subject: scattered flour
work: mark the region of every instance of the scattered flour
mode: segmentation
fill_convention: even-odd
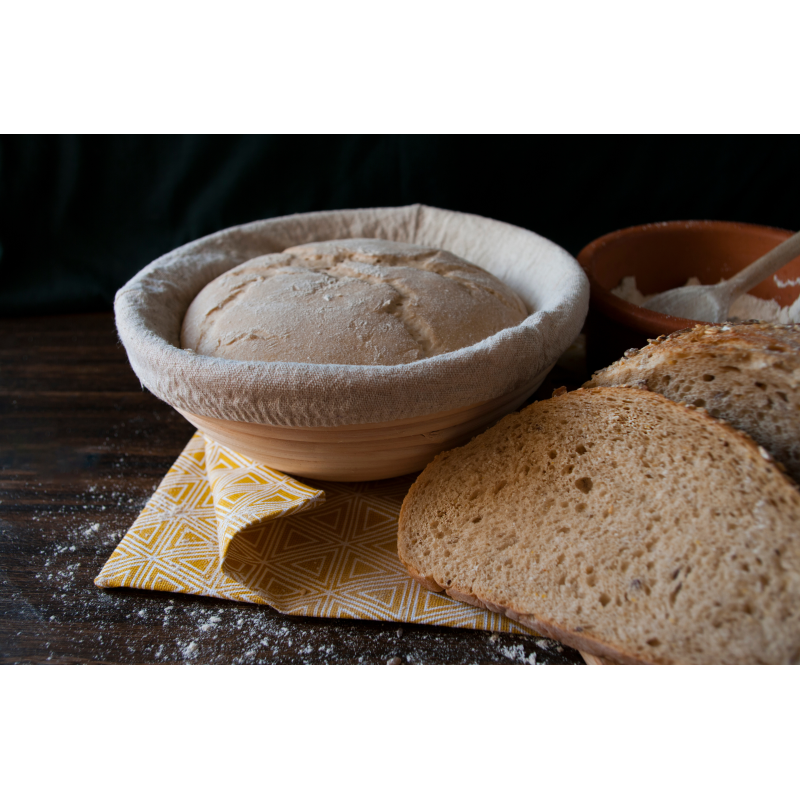
[[[500,648],[500,652],[507,658],[518,663],[535,665],[537,662],[536,652],[531,652],[526,656],[525,647],[521,644],[516,644],[509,647],[504,647]]]
[[[268,608],[177,594],[98,589],[92,581],[155,487],[141,485],[130,491],[121,491],[96,480],[68,505],[37,506],[27,519],[30,565],[36,577],[37,591],[32,594],[14,586],[6,575],[0,575],[0,588],[16,610],[20,627],[6,655],[10,661],[42,660],[75,663],[90,660],[120,664],[167,663],[320,664],[522,664],[575,663],[575,655],[542,638],[506,633],[470,632],[470,644],[466,646],[462,636],[445,628],[387,623],[368,627],[339,620],[305,620],[285,617]],[[3,525],[0,535],[17,539],[14,524]],[[35,624],[38,652],[32,655],[30,637]]]
[[[198,645],[196,641],[192,641],[185,645],[182,649],[182,653],[184,657],[188,659],[195,657],[195,653],[198,649]]]
[[[800,296],[791,306],[781,307],[775,300],[765,300],[746,293],[737,299],[731,306],[729,310],[729,321],[735,322],[754,319],[782,324],[800,322]],[[644,295],[637,289],[635,276],[626,276],[611,293],[623,300],[638,306],[642,305],[656,295]],[[699,279],[693,277],[686,282],[685,286],[694,286],[701,285]]]

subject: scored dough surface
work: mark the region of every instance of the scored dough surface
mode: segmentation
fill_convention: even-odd
[[[213,280],[195,298],[184,317],[181,346],[205,355],[244,361],[276,361],[325,364],[388,365],[407,363],[460,349],[522,322],[530,312],[512,290],[488,272],[441,249],[375,239],[351,239],[300,245],[249,260]]]

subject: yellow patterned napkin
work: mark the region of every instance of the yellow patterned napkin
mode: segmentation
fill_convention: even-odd
[[[321,488],[311,488],[282,473],[267,468],[205,438],[199,432],[195,434],[95,580],[97,586],[134,588],[188,593],[269,605],[281,612],[293,615],[383,620],[530,633],[502,616],[426,591],[410,578],[396,554],[397,522],[402,501],[413,479],[409,476],[373,482],[345,483],[314,481]]]

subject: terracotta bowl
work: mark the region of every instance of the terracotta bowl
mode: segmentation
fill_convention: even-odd
[[[696,277],[704,284],[711,284],[732,276],[791,235],[791,231],[759,225],[719,221],[674,221],[637,226],[609,233],[588,244],[578,255],[578,260],[589,278],[591,293],[587,343],[587,359],[592,370],[599,369],[617,359],[630,347],[643,347],[648,339],[693,326],[697,321],[653,312],[622,300],[611,293],[625,276],[635,276],[638,290],[646,295],[684,285],[689,278]],[[800,294],[800,257],[784,267],[774,276],[757,285],[750,293],[762,299],[773,299],[784,307],[792,304]]]

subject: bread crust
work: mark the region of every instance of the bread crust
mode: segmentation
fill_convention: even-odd
[[[432,486],[435,478],[431,477],[443,459],[458,458],[458,449],[439,455],[419,477],[405,498],[399,519],[398,554],[412,577],[429,590],[446,593],[455,599],[503,614],[541,635],[556,639],[567,645],[601,659],[617,663],[634,664],[681,663],[681,656],[673,657],[673,653],[659,653],[650,658],[591,632],[567,625],[547,614],[535,612],[518,604],[482,594],[450,574],[446,574],[434,568],[424,568],[417,557],[410,558],[405,539],[411,524],[409,519],[412,507],[426,499],[430,503],[435,494],[432,489],[426,495],[429,479]],[[768,480],[774,483],[777,491],[788,495],[792,509],[800,509],[800,497],[794,484],[781,472],[768,453],[745,434],[726,423],[712,418],[703,410],[680,405],[647,390],[630,387],[600,387],[583,389],[548,400],[543,403],[575,402],[583,397],[621,392],[632,399],[648,397],[648,403],[664,407],[679,418],[685,418],[695,424],[699,423],[720,441],[720,448],[735,448],[738,457],[748,460],[757,471],[768,473]],[[476,438],[469,447],[478,443]],[[480,557],[476,556],[476,563],[480,563]]]
[[[777,324],[752,321],[743,323],[702,324],[657,338],[640,350],[631,349],[619,360],[594,374],[583,388],[624,385],[638,382],[674,401],[706,408],[712,415],[743,430],[782,463],[796,482],[800,481],[800,324]]]
[[[596,657],[621,664],[632,665],[652,664],[658,662],[641,660],[634,655],[615,648],[604,642],[583,633],[568,630],[551,621],[538,618],[534,615],[523,613],[516,609],[500,605],[481,599],[464,588],[453,585],[446,588],[438,583],[434,577],[422,575],[400,557],[411,577],[427,590],[437,593],[444,593],[456,600],[506,616],[513,621],[530,629],[539,636],[554,639],[568,646]]]

